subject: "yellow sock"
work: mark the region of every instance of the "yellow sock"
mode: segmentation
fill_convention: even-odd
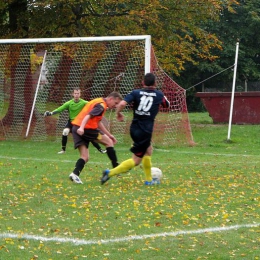
[[[145,174],[145,180],[148,181],[152,181],[151,168],[151,156],[144,156],[142,160],[143,169]]]
[[[132,158],[124,161],[116,167],[110,170],[109,175],[107,176],[111,177],[115,175],[116,175],[127,172],[134,167],[135,167],[135,163],[133,159]]]

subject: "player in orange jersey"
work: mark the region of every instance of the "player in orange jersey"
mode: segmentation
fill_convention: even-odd
[[[81,111],[72,122],[72,133],[74,141],[74,147],[79,149],[80,154],[80,158],[77,160],[74,171],[68,176],[72,181],[78,184],[82,184],[82,182],[79,177],[79,176],[85,165],[88,161],[89,157],[89,149],[88,151],[89,142],[94,141],[103,144],[106,148],[107,154],[111,162],[113,167],[116,167],[118,164],[116,153],[114,149],[114,145],[116,141],[115,137],[109,132],[101,121],[107,109],[111,109],[116,108],[117,104],[123,99],[120,93],[116,92],[112,92],[105,98],[97,98],[88,102]]]

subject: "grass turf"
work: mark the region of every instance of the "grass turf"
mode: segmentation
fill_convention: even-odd
[[[260,145],[259,138],[259,126],[243,125],[232,125],[231,142],[226,141],[228,125],[213,125],[207,113],[190,114],[191,127],[196,145],[192,147],[155,147],[153,157],[153,166],[161,168],[164,175],[161,185],[148,187],[143,185],[144,177],[141,167],[137,167],[120,177],[113,177],[104,186],[99,185],[102,170],[110,166],[107,156],[96,151],[94,147],[90,147],[90,160],[82,172],[81,178],[84,184],[78,185],[70,182],[68,176],[79,156],[70,141],[67,152],[63,155],[58,155],[60,144],[56,142],[8,141],[0,141],[0,170],[2,175],[0,189],[0,225],[1,229],[0,252],[0,259],[104,259],[181,259],[260,259],[260,241],[259,237],[260,227],[260,206],[259,191],[260,187],[259,160]],[[129,146],[116,145],[116,150],[120,161],[130,157]]]

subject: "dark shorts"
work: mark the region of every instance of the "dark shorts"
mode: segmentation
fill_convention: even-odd
[[[69,128],[70,130],[70,132],[72,132],[72,128],[73,126],[70,120],[68,120],[64,128]]]
[[[98,130],[94,129],[86,129],[85,128],[84,133],[82,136],[78,135],[77,130],[80,127],[78,126],[73,126],[72,129],[72,134],[74,141],[74,147],[76,150],[79,146],[84,145],[88,148],[89,146],[89,142],[95,141],[96,140],[100,140],[103,133]]]
[[[136,124],[132,124],[130,128],[130,134],[133,141],[133,144],[130,150],[133,153],[138,157],[142,158],[146,152],[146,151],[151,144],[152,134],[148,133],[144,131]]]

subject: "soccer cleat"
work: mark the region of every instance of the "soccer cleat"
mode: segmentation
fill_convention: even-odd
[[[101,185],[102,185],[110,179],[108,175],[110,171],[111,170],[107,169],[105,171],[104,169],[101,179]]]
[[[77,174],[71,173],[69,176],[70,180],[74,182],[75,183],[79,184],[83,184],[84,183],[80,180],[79,176],[75,175]]]
[[[62,150],[57,153],[59,154],[64,154],[65,152],[66,151]]]
[[[99,152],[103,154],[107,153],[107,151],[100,148],[101,149],[98,149]]]
[[[156,185],[160,184],[160,180],[156,178],[153,178],[152,181],[145,181],[145,183],[144,184],[148,186],[152,185]]]

